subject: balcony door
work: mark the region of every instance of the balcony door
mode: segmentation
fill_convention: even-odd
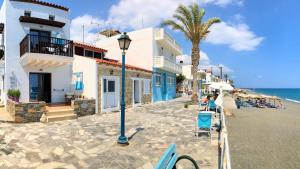
[[[51,103],[51,74],[49,73],[30,73],[29,76],[30,97],[30,101],[44,101],[47,103]]]
[[[30,35],[31,52],[35,52],[39,53],[42,52],[43,54],[43,51],[46,52],[46,47],[49,47],[51,42],[51,32],[49,31],[32,30],[31,30],[30,31]]]

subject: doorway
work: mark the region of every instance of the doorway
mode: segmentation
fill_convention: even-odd
[[[51,73],[30,73],[29,76],[29,83],[30,97],[30,101],[44,101],[47,103],[51,103]]]
[[[118,110],[119,108],[119,79],[116,77],[103,77],[102,83],[102,87],[103,95],[102,94],[103,111],[105,112]]]
[[[136,105],[141,104],[141,80],[139,79],[133,79],[133,105]]]

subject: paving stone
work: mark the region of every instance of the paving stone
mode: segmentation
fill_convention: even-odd
[[[214,129],[212,140],[208,137],[203,135],[197,139],[194,135],[194,129],[197,106],[187,109],[184,108],[184,104],[190,98],[180,98],[173,101],[144,105],[140,107],[126,109],[126,135],[130,138],[128,146],[121,146],[117,144],[120,126],[119,120],[121,116],[119,112],[92,115],[79,118],[75,120],[64,121],[44,124],[40,123],[17,124],[7,123],[0,123],[0,146],[11,148],[11,154],[6,154],[0,151],[0,168],[9,167],[14,169],[25,168],[83,168],[128,169],[135,168],[144,169],[153,168],[161,156],[171,143],[176,143],[177,149],[179,155],[187,154],[192,156],[199,163],[201,168],[217,168],[218,164],[218,134]]]

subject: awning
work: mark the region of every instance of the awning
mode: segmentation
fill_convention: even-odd
[[[24,16],[20,16],[19,20],[20,22],[29,23],[44,25],[56,27],[61,28],[65,26],[65,23],[57,21],[53,21],[45,19],[34,17]]]
[[[224,82],[212,82],[210,86],[208,87],[212,89],[216,89],[220,90],[221,89],[225,91],[231,91],[235,89],[229,84]]]

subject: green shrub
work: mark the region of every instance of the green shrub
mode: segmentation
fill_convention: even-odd
[[[9,89],[7,92],[7,96],[13,98],[19,99],[21,95],[21,94],[20,90]]]
[[[19,89],[14,91],[16,92],[14,93],[16,98],[20,98],[21,94],[20,90]]]

